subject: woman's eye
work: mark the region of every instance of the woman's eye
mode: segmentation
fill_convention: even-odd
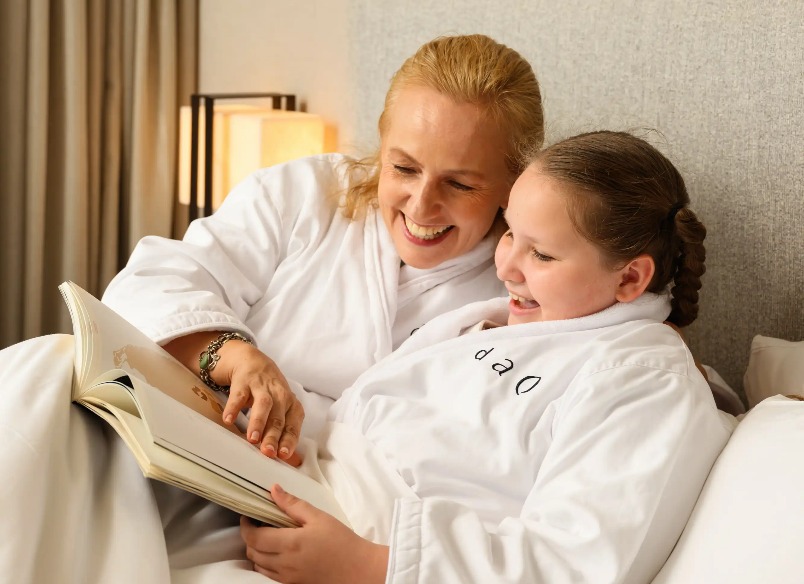
[[[412,174],[416,171],[413,168],[395,164],[393,167],[395,171],[401,174]]]
[[[550,256],[541,253],[537,250],[533,249],[535,250],[532,250],[532,254],[536,259],[540,261],[545,262],[553,261],[555,259]]]
[[[464,184],[456,181],[450,181],[449,184],[454,188],[461,191],[469,191],[474,190],[473,187]]]
[[[511,230],[509,229],[502,235],[505,237],[511,239],[513,239],[513,234]]]

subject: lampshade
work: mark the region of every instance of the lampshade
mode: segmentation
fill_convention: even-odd
[[[321,116],[309,113],[274,109],[246,104],[215,104],[213,118],[212,175],[212,205],[215,210],[231,189],[255,170],[308,155],[323,153],[325,128]],[[191,162],[191,108],[183,105],[180,112],[179,177],[179,201],[186,206],[190,203]],[[202,208],[204,204],[202,193],[205,189],[204,169],[206,162],[204,157],[205,117],[199,116],[198,174],[197,179],[198,207]]]

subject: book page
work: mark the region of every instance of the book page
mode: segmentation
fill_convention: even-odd
[[[82,352],[76,359],[78,382],[81,391],[86,391],[90,386],[114,379],[123,373],[132,378],[139,378],[224,428],[242,437],[242,433],[237,427],[225,426],[221,418],[223,407],[218,397],[197,377],[162,348],[110,308],[74,283],[69,282],[59,286],[70,309],[75,331],[80,331],[81,339],[76,334],[76,348]]]
[[[223,468],[267,491],[277,482],[287,491],[303,499],[320,509],[332,515],[348,525],[348,520],[329,489],[286,463],[266,457],[257,447],[238,437],[194,411],[183,407],[164,394],[136,380],[136,389],[143,416],[156,443],[164,447],[191,458],[209,469]]]
[[[143,422],[140,418],[100,400],[90,397],[81,404],[106,421],[118,434],[132,451],[144,475],[182,488],[222,505],[234,511],[277,526],[296,526],[295,522],[275,506],[268,493],[228,474],[224,476],[199,466],[191,460],[153,443]]]

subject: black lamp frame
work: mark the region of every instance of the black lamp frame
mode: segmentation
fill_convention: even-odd
[[[212,181],[213,133],[214,105],[217,100],[234,99],[271,99],[273,109],[296,111],[296,96],[292,94],[270,93],[218,93],[214,94],[191,94],[191,132],[189,221],[199,218],[198,193],[199,117],[203,108],[205,136],[204,151],[204,216],[212,215]]]

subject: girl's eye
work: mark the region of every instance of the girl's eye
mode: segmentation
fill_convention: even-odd
[[[553,261],[555,259],[550,256],[545,255],[534,249],[533,251],[532,249],[532,254],[536,259],[540,261],[545,262]]]
[[[400,165],[394,163],[393,167],[395,171],[401,174],[412,174],[416,171],[413,168]]]
[[[511,230],[509,228],[502,236],[510,239],[513,239],[513,234]]]

